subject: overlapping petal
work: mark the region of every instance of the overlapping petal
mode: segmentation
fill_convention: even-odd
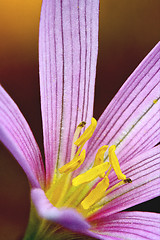
[[[132,179],[132,183],[126,184],[116,189],[112,192],[107,195],[99,204],[100,205],[106,204],[100,211],[97,215],[101,216],[101,214],[111,215],[112,214],[126,209],[140,203],[144,202],[153,198],[159,196],[160,182],[160,145],[154,148],[149,150],[138,156],[126,163],[121,166],[122,170],[126,175]],[[111,178],[111,186],[115,184],[117,180],[111,172],[110,180]],[[94,220],[94,215],[93,218]]]
[[[45,176],[43,164],[40,151],[32,133],[26,121],[17,106],[1,86],[0,87],[0,141],[6,146],[16,159],[21,166],[25,172],[30,182],[33,187],[37,187],[41,185],[43,188]]]
[[[156,145],[159,141],[158,137],[160,132],[159,118],[160,100],[160,80],[160,43],[158,43],[142,62],[128,79],[115,96],[102,115],[99,120],[94,134],[90,141],[89,146],[87,150],[88,164],[93,160],[95,153],[99,147],[105,144],[110,144],[108,145],[117,144],[117,152],[120,163],[127,161],[144,151]]]
[[[138,240],[145,239],[156,240],[160,239],[160,218],[159,214],[155,213],[141,212],[121,212],[106,217],[105,213],[99,217],[99,216],[92,222],[93,226],[93,230],[97,232],[98,230],[102,235],[105,234],[103,240],[112,238],[113,235],[114,239],[131,239],[135,240],[140,239]]]
[[[43,218],[54,222],[60,224],[64,227],[65,227],[74,231],[81,232],[85,232],[90,226],[83,218],[82,216],[73,209],[65,208],[67,209],[58,209],[51,204],[47,198],[43,190],[39,188],[35,188],[31,190],[31,197],[34,204],[36,208],[39,215]]]
[[[58,0],[53,1],[47,0],[43,0],[42,7],[40,25],[39,50],[40,78],[41,102],[44,142],[46,164],[47,180],[48,182],[51,178],[55,167],[61,166],[69,160],[73,135],[76,127],[82,120],[87,122],[89,125],[92,116],[93,108],[94,89],[98,42],[98,23],[99,1],[95,0],[82,1]]]

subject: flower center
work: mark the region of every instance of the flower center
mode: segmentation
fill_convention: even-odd
[[[85,122],[81,122],[77,127],[74,135],[71,153],[71,158],[70,162],[59,168],[60,178],[55,181],[55,177],[49,189],[47,190],[46,194],[49,200],[57,207],[74,207],[85,216],[89,216],[91,212],[93,212],[101,207],[98,205],[99,201],[116,188],[126,183],[130,183],[131,179],[126,177],[122,172],[119,163],[118,159],[115,152],[117,146],[113,145],[109,147],[109,150],[107,145],[100,147],[96,154],[92,168],[91,168],[85,172],[73,177],[73,172],[77,169],[82,165],[85,160],[86,151],[83,148],[86,142],[90,139],[94,132],[97,125],[97,121],[93,118],[92,118],[90,126],[85,130],[83,134],[79,137],[81,130],[85,125]],[[109,175],[112,168],[117,176],[117,177],[120,182],[109,188]],[[108,148],[108,153],[109,161],[104,161],[104,155]]]

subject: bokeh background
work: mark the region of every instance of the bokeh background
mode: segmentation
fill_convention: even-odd
[[[149,51],[151,50],[158,41],[160,36],[160,13],[159,15],[160,4],[160,0],[129,0],[101,0],[100,7],[100,24],[99,47],[99,52],[96,83],[94,115],[97,119],[123,83]],[[26,118],[43,153],[39,91],[38,58],[38,30],[41,2],[41,0],[0,0],[0,82],[5,88],[18,105]],[[22,170],[15,160],[1,143],[0,148],[0,213],[0,240],[17,240],[22,238],[27,223],[29,214],[29,185],[26,177]],[[158,211],[158,198],[137,206],[131,210]]]

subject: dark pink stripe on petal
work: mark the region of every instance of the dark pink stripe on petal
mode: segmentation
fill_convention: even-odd
[[[159,196],[160,192],[159,193],[160,183],[160,147],[158,146],[154,148],[147,151],[122,165],[122,170],[126,175],[132,179],[132,183],[126,184],[116,189],[105,197],[105,199],[101,200],[101,204],[105,204],[104,208],[100,209],[101,214],[105,210],[107,215],[110,215],[116,212],[118,212],[135,205],[151,199],[155,197]],[[110,176],[110,181],[112,187],[117,181],[116,176],[115,178],[112,172]]]
[[[137,155],[136,152],[137,147],[132,148],[132,144],[130,147],[130,142],[133,138],[134,140],[139,139],[140,152],[144,151],[143,150],[143,143],[147,140],[143,138],[143,134],[151,130],[150,134],[155,129],[149,128],[146,125],[150,119],[155,120],[159,119],[159,114],[155,115],[155,113],[159,111],[160,107],[159,103],[160,93],[159,89],[160,89],[159,81],[160,77],[160,42],[155,47],[146,57],[142,62],[132,74],[121,88],[109,105],[101,117],[98,122],[97,128],[88,146],[87,154],[88,160],[89,158],[88,165],[94,158],[95,154],[98,148],[103,145],[106,144],[112,145],[113,144],[117,145],[117,153],[121,152],[122,157],[123,155],[122,161],[127,161],[127,156],[123,151],[125,152],[125,147],[131,149],[130,151],[126,150],[129,155],[134,151],[133,157]],[[149,147],[152,147],[158,143],[157,139],[153,139]],[[156,98],[158,101],[157,103],[153,103]],[[152,119],[154,114],[156,119]],[[139,130],[143,128],[144,132]],[[149,125],[152,125],[151,121]],[[159,124],[158,120],[157,122]]]
[[[26,121],[17,106],[1,86],[0,87],[0,139],[13,155],[19,163],[24,170],[27,175],[30,182],[32,186],[39,186],[39,184],[44,187],[45,181],[45,175],[44,168],[40,151],[32,133]]]
[[[52,1],[48,0],[44,0],[42,4],[42,8],[40,24],[39,49],[40,75],[41,101],[44,141],[46,163],[47,181],[49,182],[53,174],[55,166],[59,167],[70,160],[71,145],[74,132],[76,127],[82,120],[87,122],[89,125],[92,115],[93,109],[94,87],[97,56],[98,42],[98,24],[99,4],[99,0],[78,0],[74,1],[68,0],[56,0]]]
[[[150,114],[146,115],[137,125],[130,136],[128,136],[126,140],[124,140],[123,144],[117,150],[117,155],[120,161],[120,163],[128,161],[135,156],[139,154],[144,151],[145,151],[156,145],[159,141],[159,139],[155,136],[160,135],[160,120],[159,115],[160,105],[160,101],[152,107]]]
[[[113,214],[110,216],[106,216],[105,213],[92,221],[93,227],[94,230],[107,235],[112,236],[118,237],[121,239],[151,239],[156,239],[158,240],[160,237],[160,215],[156,213],[140,212],[121,212],[119,213]]]

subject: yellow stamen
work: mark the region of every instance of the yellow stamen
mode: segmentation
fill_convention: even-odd
[[[91,208],[90,208],[88,213],[87,213],[86,217],[88,217],[93,214],[93,213],[98,211],[99,210],[105,205],[106,205],[108,201],[106,200],[108,199],[105,199],[103,200],[102,197],[103,199],[105,196],[106,196],[111,192],[117,188],[127,183],[131,183],[133,181],[129,178],[125,178],[127,179],[121,181],[110,188],[106,191],[105,192],[103,196],[102,196],[101,200],[102,199],[102,201],[101,202],[98,202],[97,200],[97,205],[95,201],[93,208],[91,205]],[[99,200],[100,201],[100,198]]]
[[[115,153],[116,146],[114,145],[110,147],[108,153],[109,161],[104,162],[105,158],[105,153],[108,147],[107,145],[100,147],[96,154],[94,162],[91,168],[87,171],[77,176],[76,171],[74,179],[72,172],[81,166],[85,159],[86,152],[84,148],[85,143],[91,138],[94,132],[97,125],[97,122],[93,117],[89,126],[79,138],[79,136],[82,129],[85,126],[86,122],[81,122],[77,127],[73,138],[70,162],[55,171],[54,174],[53,180],[49,187],[45,192],[48,199],[56,208],[67,207],[75,208],[79,212],[85,217],[88,217],[107,203],[111,200],[112,196],[111,194],[107,199],[106,196],[108,194],[118,187],[126,183],[130,183],[131,179],[127,178],[121,171],[118,159]],[[115,172],[117,176],[121,181],[113,186],[109,188],[109,175],[112,168]],[[42,224],[42,230],[46,226]],[[96,178],[103,178],[100,181]],[[156,103],[156,100],[153,101]]]
[[[75,132],[74,135],[72,143],[72,144],[71,159],[70,157],[71,161],[74,157],[76,152],[77,146],[74,144],[78,138],[82,128],[86,125],[86,122],[82,121],[77,127]]]
[[[66,175],[65,181],[63,183],[62,181],[61,192],[59,195],[58,200],[55,205],[56,207],[60,207],[63,206],[64,199],[68,190],[68,189],[70,185],[71,180],[70,182],[71,173],[67,174],[62,175],[62,176]]]
[[[83,195],[86,195],[86,192],[88,192],[90,188],[90,187],[85,184],[81,184],[81,186],[77,187],[76,188],[67,200],[65,201],[64,206],[67,207],[75,207],[80,203],[83,198]]]
[[[108,147],[109,146],[105,145],[101,147],[97,152],[94,163],[93,167],[97,166],[98,165],[103,163],[104,161],[104,155]],[[105,174],[103,174],[98,177],[104,178]]]
[[[69,162],[60,168],[59,167],[59,171],[62,175],[62,173],[68,173],[73,171],[80,167],[81,165],[84,161],[85,157],[85,153],[86,153],[85,149],[83,149],[80,155],[81,156],[76,157],[78,156],[76,156]]]
[[[51,196],[53,194],[57,180],[58,179],[57,176],[57,171],[55,168],[55,172],[53,176],[52,181],[50,185],[46,190],[46,195],[49,200],[49,196]]]
[[[103,180],[99,182],[96,186],[88,195],[82,202],[81,204],[84,209],[88,209],[93,205],[99,201],[99,200],[105,196],[105,192],[106,190],[109,186],[109,180],[108,176],[105,176]]]
[[[104,154],[106,151],[108,147],[109,146],[105,145],[100,148],[99,149],[97,152],[94,163],[93,167],[94,167],[104,162]]]
[[[120,168],[119,162],[117,157],[115,153],[116,146],[114,145],[112,145],[109,149],[109,160],[111,164],[111,165],[115,172],[119,180],[125,180],[126,178],[126,177],[122,172]]]
[[[77,146],[79,146],[83,144],[88,140],[90,139],[94,132],[97,125],[97,122],[95,118],[92,118],[90,126],[84,131],[84,133],[73,143]]]
[[[108,147],[107,145],[102,146],[97,152],[95,158],[94,163],[92,168],[85,172],[72,179],[72,172],[79,168],[84,161],[86,152],[83,148],[85,144],[92,136],[96,128],[97,122],[94,118],[92,118],[90,126],[85,130],[83,134],[79,137],[82,128],[84,127],[86,123],[82,121],[77,127],[73,139],[71,154],[70,162],[59,168],[59,176],[57,171],[56,173],[55,171],[53,181],[49,188],[46,192],[46,195],[49,200],[54,206],[59,208],[64,207],[71,207],[76,208],[77,211],[81,212],[84,216],[88,217],[92,213],[101,208],[105,201],[106,202],[105,196],[118,187],[126,183],[131,182],[131,179],[127,178],[122,172],[120,168],[119,162],[115,152],[116,147],[114,145],[110,147],[108,152],[109,158],[109,162],[104,162],[104,155]],[[112,168],[115,172],[118,178],[122,180],[122,181],[109,188],[109,179],[108,177]],[[103,178],[99,183],[95,185],[98,177]]]
[[[58,201],[63,191],[64,186],[67,181],[69,174],[63,174],[63,176],[62,174],[60,178],[54,185],[50,185],[52,186],[47,190],[46,195],[49,200],[49,202],[50,200],[52,204],[54,204],[55,206]]]
[[[110,164],[109,162],[104,162],[106,163],[103,163],[95,167],[94,167],[91,169],[84,173],[79,175],[72,180],[72,182],[73,186],[77,186],[83,183],[87,183],[94,180],[95,179],[99,176],[105,173],[109,168]]]

